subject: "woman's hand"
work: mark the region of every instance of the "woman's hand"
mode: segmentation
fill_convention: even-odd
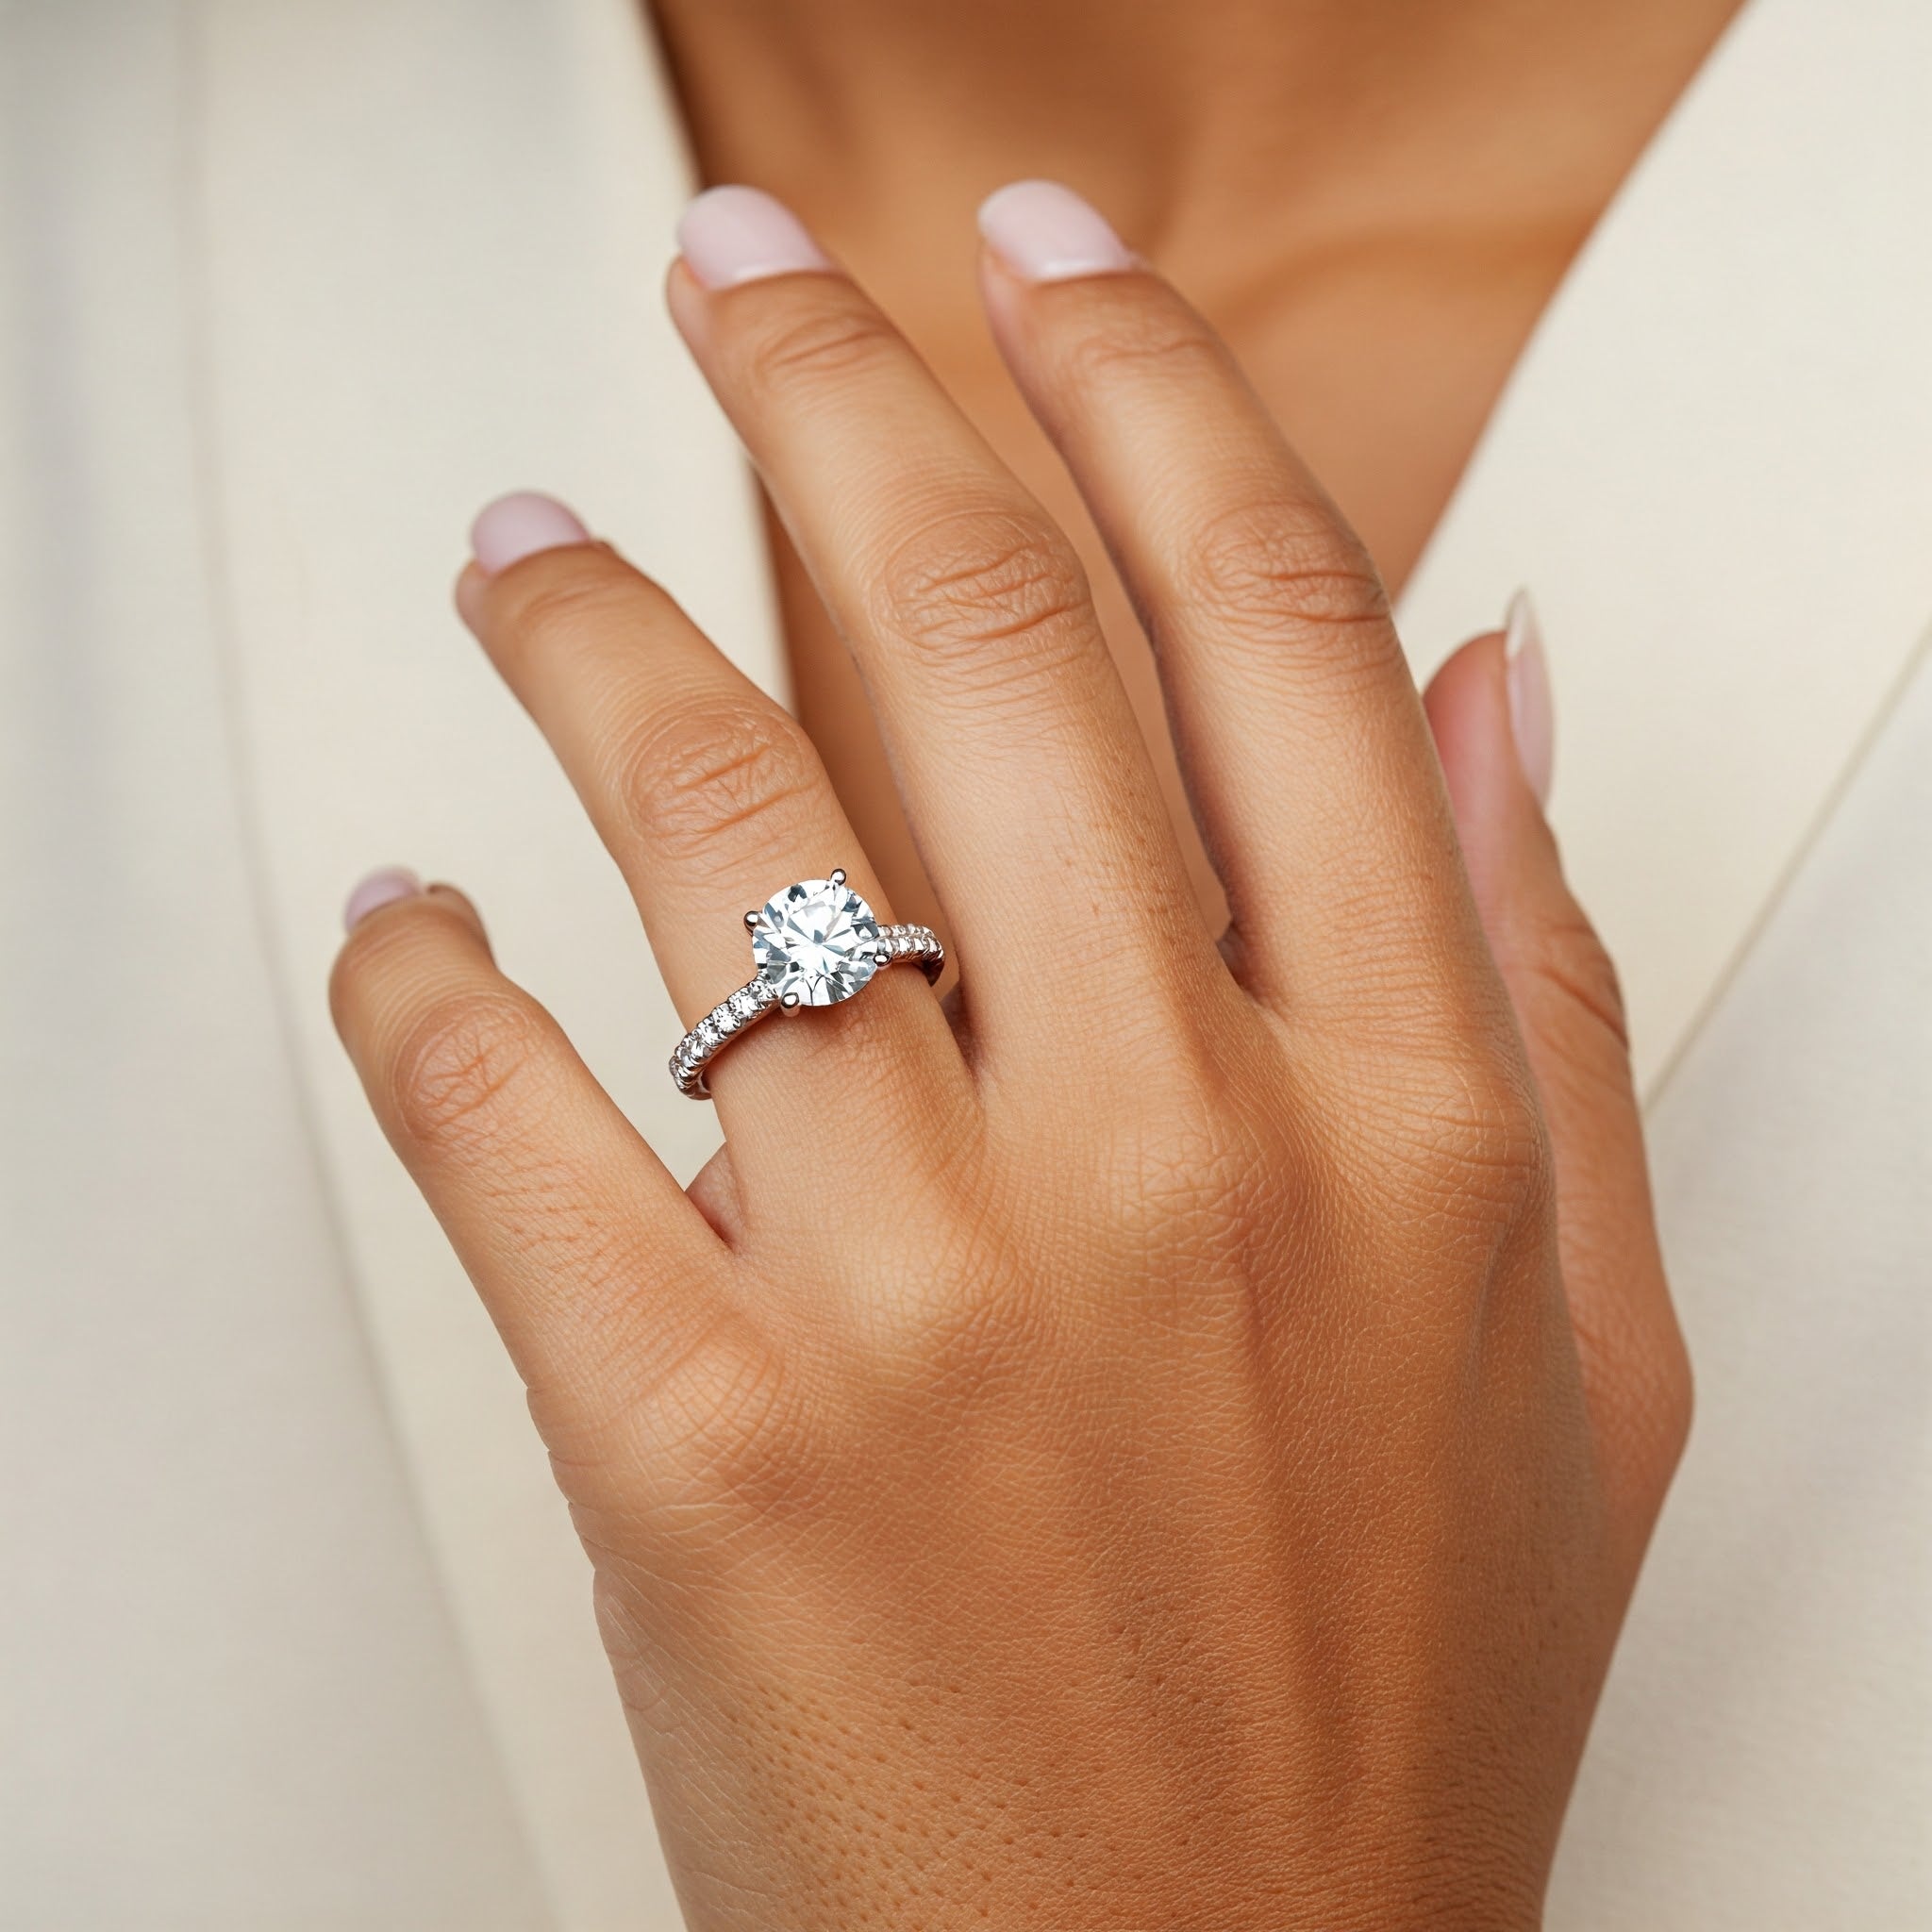
[[[528,995],[499,975],[468,902],[442,887],[387,905],[356,926],[334,976],[338,1021],[385,1128],[442,1221],[516,1358],[595,1571],[598,1609],[684,1907],[695,1928],[1531,1925],[1614,1633],[1687,1424],[1688,1378],[1659,1266],[1612,976],[1561,876],[1511,732],[1502,641],[1470,645],[1420,704],[1372,567],[1197,315],[1058,190],[996,197],[984,291],[1004,355],[1085,494],[1158,649],[1191,794],[1234,912],[1224,939],[1205,928],[1071,547],[952,407],[891,325],[772,203],[724,190],[689,216],[671,304],[863,670],[961,971],[956,1012],[902,971],[834,1008],[774,1017],[733,1043],[710,1074],[727,1147],[684,1194]],[[485,520],[459,606],[561,759],[632,891],[679,1009],[693,1019],[747,976],[743,909],[837,865],[890,917],[811,746],[650,581],[528,501]]]

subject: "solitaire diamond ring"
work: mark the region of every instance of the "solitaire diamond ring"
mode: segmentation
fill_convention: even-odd
[[[937,982],[944,963],[944,951],[931,928],[915,924],[880,925],[865,899],[847,885],[845,870],[835,869],[826,879],[795,882],[774,896],[763,908],[744,913],[757,971],[752,980],[716,1007],[684,1036],[668,1065],[677,1088],[687,1098],[708,1098],[705,1070],[733,1039],[774,1010],[838,1004],[862,991],[879,968],[903,961],[919,965],[930,982]]]

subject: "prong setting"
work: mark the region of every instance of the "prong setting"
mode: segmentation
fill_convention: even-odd
[[[709,1098],[707,1073],[709,1064],[738,1035],[775,1010],[793,1013],[808,1007],[836,1004],[859,992],[878,970],[895,963],[914,964],[935,984],[943,971],[945,953],[932,928],[918,924],[878,925],[866,903],[846,884],[847,873],[841,867],[824,881],[798,882],[774,896],[768,906],[743,914],[757,970],[754,977],[702,1019],[683,1037],[668,1066],[675,1086],[689,1098]]]

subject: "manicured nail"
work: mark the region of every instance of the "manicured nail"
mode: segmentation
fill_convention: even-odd
[[[342,911],[345,930],[353,930],[360,922],[381,907],[419,894],[423,889],[417,874],[406,868],[392,867],[375,871],[360,881],[349,895]]]
[[[1505,647],[1508,700],[1513,734],[1520,764],[1540,803],[1547,804],[1551,789],[1554,751],[1554,714],[1550,681],[1540,624],[1527,590],[1517,591],[1507,612]]]
[[[1094,207],[1065,186],[1048,180],[1025,180],[1005,186],[987,198],[978,210],[978,225],[983,238],[1013,275],[1031,282],[1051,282],[1126,271],[1142,265]]]
[[[471,527],[470,538],[474,558],[491,577],[518,561],[541,551],[589,542],[591,537],[575,514],[557,499],[533,491],[516,491],[497,498],[479,511]]]
[[[701,192],[687,208],[677,225],[677,242],[684,260],[701,285],[716,291],[792,273],[832,271],[835,266],[796,216],[773,195],[747,186],[724,185]]]

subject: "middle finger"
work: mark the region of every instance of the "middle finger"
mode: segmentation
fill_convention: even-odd
[[[1024,1058],[1096,979],[1188,989],[1218,967],[1147,756],[1068,540],[971,426],[905,340],[777,203],[741,188],[702,195],[686,217],[670,292],[674,316],[753,458],[832,617],[855,652],[973,994],[976,1049],[994,1060],[1008,1041]],[[1110,1030],[1125,1022],[1125,1005],[1110,1008]]]
[[[1430,735],[1377,575],[1362,545],[1288,442],[1214,331],[1171,286],[1126,251],[1096,212],[1053,183],[1021,183],[987,202],[984,289],[994,335],[1029,405],[1066,462],[1153,637],[1190,792],[1230,903],[1243,981],[1268,1004],[1386,1036],[1393,1020],[1441,1008],[1456,1023],[1495,1015],[1494,976],[1469,968],[1485,955]]]

